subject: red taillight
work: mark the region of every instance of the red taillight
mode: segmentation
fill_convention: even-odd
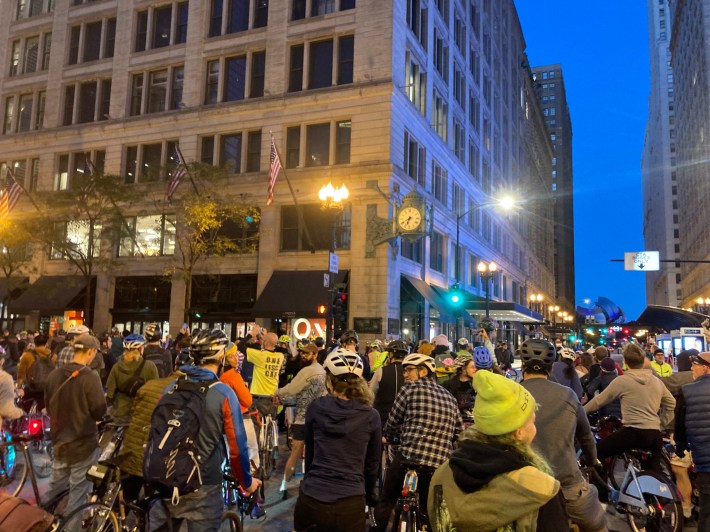
[[[408,504],[404,504],[402,508],[405,512],[409,511],[410,507]]]
[[[42,431],[42,425],[41,421],[35,420],[31,420],[29,424],[28,431],[30,436],[34,436],[40,434]]]

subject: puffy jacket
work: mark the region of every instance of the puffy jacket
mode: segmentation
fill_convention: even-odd
[[[708,415],[708,406],[710,402],[710,375],[703,375],[694,382],[683,386],[681,402],[678,409],[676,419],[676,443],[679,451],[691,449],[694,461],[697,472],[710,473],[710,415]]]
[[[35,358],[32,350],[23,353],[20,359],[18,367],[17,383],[18,387],[24,384],[28,384],[29,378],[31,375],[31,369],[35,362]],[[51,357],[52,362],[56,363],[57,356],[52,354],[50,350],[45,346],[40,346],[33,350],[39,357]]]
[[[145,447],[149,434],[152,414],[166,387],[176,380],[182,374],[177,371],[164,378],[151,380],[139,389],[134,401],[131,413],[131,420],[124,437],[122,452],[128,455],[122,464],[121,469],[130,474],[142,477],[142,472]]]

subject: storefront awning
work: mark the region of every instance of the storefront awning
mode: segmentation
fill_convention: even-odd
[[[514,302],[506,302],[490,301],[490,317],[497,321],[505,321],[525,323],[543,323],[543,316],[526,307]],[[466,310],[470,313],[478,315],[485,315],[486,305],[486,301],[466,301]]]
[[[84,306],[75,301],[86,286],[86,278],[82,276],[42,276],[28,287],[20,297],[9,305],[11,312],[15,314],[26,314],[33,311],[39,311],[43,314],[61,313],[70,308],[70,304],[77,303],[80,310]]]
[[[428,301],[431,306],[438,311],[440,320],[445,323],[456,323],[457,319],[455,313],[441,295],[430,285],[424,281],[407,275],[403,275],[412,285],[423,298]]]
[[[12,305],[12,300],[18,298],[21,294],[26,289],[29,284],[29,279],[26,277],[16,277],[14,276],[9,278],[5,277],[0,278],[0,303],[4,302],[9,294],[10,301],[10,305]]]
[[[331,296],[328,290],[324,285],[324,271],[320,270],[313,271],[274,271],[266,286],[254,305],[252,313],[254,317],[271,318],[322,318],[317,309],[319,305],[327,305]],[[344,270],[335,275],[334,284],[342,284],[347,282],[348,271]]]

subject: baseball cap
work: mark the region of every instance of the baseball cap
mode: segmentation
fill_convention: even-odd
[[[90,349],[100,349],[100,343],[96,337],[87,333],[85,333],[78,336],[75,340],[73,345],[75,350]]]

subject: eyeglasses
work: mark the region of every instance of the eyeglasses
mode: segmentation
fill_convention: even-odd
[[[407,366],[403,368],[403,372],[406,373],[413,371],[417,371],[418,368],[415,366]]]

